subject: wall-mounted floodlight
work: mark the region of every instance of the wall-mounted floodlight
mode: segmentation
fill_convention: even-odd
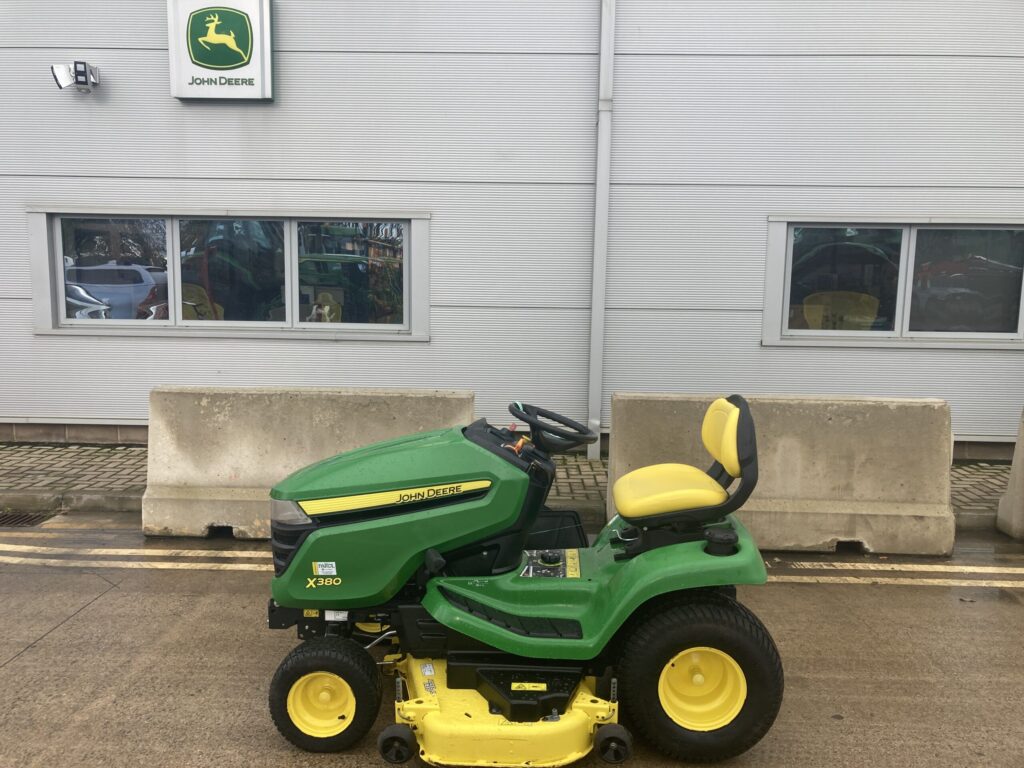
[[[58,87],[62,90],[73,85],[79,93],[90,93],[93,87],[100,84],[99,68],[87,64],[85,61],[76,61],[71,65],[59,64],[50,66],[51,72]]]

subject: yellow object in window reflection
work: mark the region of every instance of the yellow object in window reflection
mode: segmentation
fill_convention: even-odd
[[[310,313],[306,320],[308,322],[341,322],[342,309],[341,304],[336,301],[330,292],[322,291],[317,296],[316,302],[312,305]]]
[[[224,314],[223,306],[211,302],[207,290],[200,285],[182,282],[182,318],[186,320],[223,320]]]
[[[806,297],[803,303],[803,313],[809,329],[839,330],[871,330],[877,317],[879,302],[878,298],[867,294],[846,291],[817,292]]]

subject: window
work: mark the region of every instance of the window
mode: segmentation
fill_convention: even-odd
[[[286,291],[284,245],[284,225],[283,221],[239,219],[183,219],[179,221],[181,290],[180,299],[180,315],[183,319],[204,322],[286,322],[288,298]]]
[[[797,226],[792,228],[792,253],[789,272],[789,330],[802,329],[852,331],[895,330],[901,252],[902,230],[890,228],[834,228]]]
[[[71,320],[167,320],[168,283],[166,227],[162,219],[69,218],[60,220],[61,257],[64,303],[64,318]]]
[[[1024,231],[999,229],[921,229],[916,230],[916,254],[912,279],[909,327],[910,332],[1014,334],[1019,331],[1022,277],[1024,266]]]
[[[428,247],[427,214],[392,217],[316,216],[305,217],[184,215],[180,216],[85,215],[30,211],[37,240],[46,240],[52,257],[39,256],[48,266],[52,291],[37,291],[37,331],[103,332],[215,335],[261,334],[369,338],[373,336],[425,339],[429,318]]]
[[[401,324],[404,312],[403,271],[403,226],[401,222],[319,221],[299,221],[298,228],[299,315],[302,322],[354,323],[390,325]]]
[[[769,252],[765,307],[764,343],[870,343],[870,339],[884,343],[920,342],[929,345],[946,343],[1019,342],[1024,338],[1021,313],[1024,272],[1024,227],[954,224],[813,223],[771,220],[769,224]]]

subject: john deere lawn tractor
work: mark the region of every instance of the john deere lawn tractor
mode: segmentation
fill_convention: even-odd
[[[575,512],[552,511],[544,505],[556,472],[551,456],[598,439],[586,426],[542,408],[513,402],[509,411],[529,428],[529,437],[479,420],[464,427],[417,434],[351,451],[300,470],[272,489],[272,542],[275,572],[268,610],[271,628],[296,628],[302,643],[283,660],[271,683],[269,702],[273,720],[286,739],[307,751],[332,752],[349,749],[368,733],[384,700],[394,708],[394,722],[380,733],[377,746],[384,761],[463,766],[562,766],[595,751],[607,763],[622,763],[632,752],[631,728],[671,759],[702,762],[726,759],[752,747],[773,724],[783,696],[783,672],[775,644],[760,621],[736,600],[736,585],[765,583],[765,565],[750,534],[731,514],[747,500],[758,478],[754,428],[746,401],[735,395],[713,401],[702,423],[702,441],[714,461],[706,472],[685,464],[658,464],[622,476],[612,489],[618,513],[590,544]]]

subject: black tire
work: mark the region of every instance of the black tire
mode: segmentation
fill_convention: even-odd
[[[381,699],[380,676],[374,661],[367,651],[349,638],[311,640],[299,645],[282,661],[272,680],[269,693],[270,712],[275,725],[283,736],[294,745],[311,752],[337,752],[350,748],[366,735],[377,717]],[[305,731],[289,709],[289,697],[297,683],[301,685],[295,690],[296,718],[331,715],[338,710],[337,720],[347,722],[338,733],[312,733],[309,720]],[[324,677],[328,684],[334,684],[336,688],[324,688],[330,700],[325,710],[309,709],[318,705],[303,696],[317,682],[316,673],[340,677],[349,690],[335,684],[332,678]]]
[[[661,609],[646,615],[632,629],[622,647],[622,657],[618,666],[621,699],[625,713],[633,725],[651,745],[671,759],[695,762],[715,762],[733,757],[749,749],[761,739],[774,722],[781,705],[784,686],[783,670],[775,644],[762,624],[749,610],[725,596],[706,594],[688,601],[665,605]],[[719,727],[707,723],[712,730],[686,728],[666,711],[658,688],[662,675],[680,675],[671,665],[684,650],[709,648],[726,655],[740,668],[746,687],[746,695],[738,712],[725,724]],[[706,658],[708,654],[697,654],[696,658]]]

